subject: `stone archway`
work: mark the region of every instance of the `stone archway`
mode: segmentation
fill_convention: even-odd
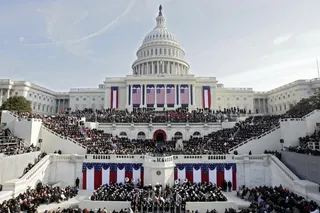
[[[158,138],[159,140],[161,137],[163,141],[166,141],[167,137],[167,135],[165,131],[161,129],[159,129],[155,131],[153,135],[153,138],[156,142]]]

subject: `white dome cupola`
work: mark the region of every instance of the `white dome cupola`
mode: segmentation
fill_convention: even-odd
[[[162,7],[160,4],[159,9],[159,13],[156,19],[156,27],[149,33],[145,37],[140,48],[139,49],[136,54],[138,59],[133,63],[132,67],[134,75],[142,76],[143,75],[188,75],[190,66],[184,59],[185,53],[183,49],[173,34],[169,32],[166,26],[166,20],[162,13]]]

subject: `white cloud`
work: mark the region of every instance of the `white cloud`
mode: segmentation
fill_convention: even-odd
[[[24,42],[25,39],[22,35],[19,39],[20,42]]]
[[[288,41],[292,36],[292,33],[288,33],[290,34],[286,34],[276,37],[273,41],[273,42],[275,45],[279,45],[283,43]]]

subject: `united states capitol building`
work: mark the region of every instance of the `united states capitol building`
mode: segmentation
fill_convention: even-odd
[[[225,108],[235,107],[256,113],[261,113],[278,114],[283,113],[289,109],[300,100],[313,94],[315,89],[320,88],[320,79],[304,80],[298,80],[269,91],[261,92],[256,92],[251,88],[227,88],[214,77],[198,77],[192,74],[189,63],[185,59],[185,51],[176,38],[169,30],[166,26],[166,20],[162,12],[162,8],[159,8],[159,13],[156,19],[156,27],[144,37],[142,44],[135,54],[137,58],[132,65],[132,74],[124,77],[106,77],[103,83],[96,88],[71,88],[69,92],[56,92],[30,82],[7,79],[0,79],[0,105],[10,97],[15,96],[22,96],[31,101],[33,112],[43,114],[54,114],[68,108],[72,110],[88,108],[99,109],[115,108],[120,109],[127,109],[147,107],[159,109],[173,109],[181,107],[188,107],[189,109],[204,108],[209,108],[215,110],[222,110]]]

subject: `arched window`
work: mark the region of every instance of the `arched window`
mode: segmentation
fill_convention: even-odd
[[[123,138],[127,137],[127,133],[123,131],[124,132],[120,132],[120,137]]]
[[[174,139],[182,139],[183,137],[182,133],[180,132],[176,132],[174,135]]]
[[[201,137],[201,133],[197,131],[193,133],[193,137],[197,138],[200,137]]]
[[[146,136],[144,132],[139,132],[137,135],[137,139],[141,139],[142,140],[146,139]]]

